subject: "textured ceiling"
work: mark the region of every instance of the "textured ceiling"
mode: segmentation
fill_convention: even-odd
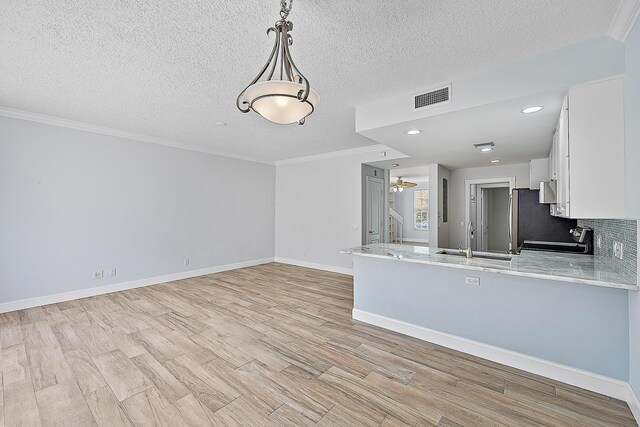
[[[294,22],[292,56],[320,95],[320,105],[304,126],[276,126],[253,114],[242,114],[235,109],[235,97],[254,76],[265,61],[272,43],[264,31],[278,19],[278,0],[130,0],[124,1],[66,0],[0,0],[0,106],[135,132],[266,160],[276,160],[359,147],[374,143],[354,132],[354,106],[413,90],[607,33],[620,0],[448,0],[364,1],[296,0],[289,19]],[[228,126],[216,126],[216,121],[225,121]]]

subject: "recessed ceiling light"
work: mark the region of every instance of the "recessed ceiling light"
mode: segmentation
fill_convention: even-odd
[[[493,163],[498,163],[501,161],[498,159],[494,159],[489,162]]]
[[[411,135],[416,135],[421,133],[421,130],[417,129],[413,129],[413,130],[406,131],[406,134]]]
[[[520,111],[524,114],[529,114],[533,113],[538,112],[544,108],[541,106],[530,106],[532,107],[528,107]]]
[[[227,123],[222,121],[219,121],[215,122],[216,125],[221,126],[226,126],[227,124]]]
[[[482,147],[480,151],[483,152],[489,152],[493,150],[493,148],[491,147],[484,147],[483,149]]]
[[[399,164],[395,163],[391,165],[393,166],[391,167],[395,167],[394,168],[399,166]]]

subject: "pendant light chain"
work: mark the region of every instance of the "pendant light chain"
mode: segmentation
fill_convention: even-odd
[[[291,10],[292,6],[293,0],[285,0],[281,0],[281,8],[280,15],[283,20],[286,20]]]

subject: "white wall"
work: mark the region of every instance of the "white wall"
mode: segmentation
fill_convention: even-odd
[[[640,31],[640,22],[636,21],[635,25],[626,42],[626,73],[624,82],[625,98],[625,154],[626,158],[627,218],[640,219],[640,190],[637,185],[640,181],[640,169],[638,165],[640,161]],[[636,394],[640,398],[640,292],[633,292],[629,291],[629,332],[630,352],[629,381]],[[637,245],[640,247],[640,238]],[[637,272],[640,272],[640,264]],[[640,283],[640,273],[638,279]]]
[[[407,188],[402,192],[395,193],[396,203],[396,211],[404,218],[403,231],[403,239],[407,239],[422,242],[428,242],[429,238],[429,230],[416,230],[414,226],[414,220],[413,216],[414,206],[414,192],[417,190],[429,189],[429,183],[418,183],[416,187]]]
[[[466,225],[461,226],[465,219],[465,180],[478,179],[495,178],[516,177],[516,188],[529,188],[529,163],[504,165],[450,170],[449,191],[449,220],[450,224],[449,233],[449,246],[457,248],[462,243],[463,248],[466,243]]]
[[[450,81],[429,83],[408,93],[401,93],[393,97],[358,106],[356,110],[356,131],[366,136],[368,130],[430,116],[516,98],[552,91],[580,83],[599,79],[624,73],[625,63],[624,44],[609,37],[604,36],[567,46]],[[452,103],[435,108],[412,111],[411,102],[413,95],[420,91],[437,87],[441,84],[452,84]]]
[[[338,253],[342,249],[361,245],[362,210],[361,193],[361,164],[379,160],[378,153],[381,149],[373,147],[373,151],[338,157],[328,158],[278,165],[276,175],[276,257],[302,265],[319,266],[342,272],[350,272],[352,265],[351,256]],[[403,156],[393,150],[385,149],[388,159]]]
[[[0,303],[54,294],[210,267],[274,257],[275,167],[267,165],[15,119],[0,117]],[[92,279],[92,271],[105,270],[104,279]],[[117,269],[117,277],[108,277],[110,267]],[[190,258],[189,266],[182,265],[184,258]]]
[[[449,210],[447,223],[443,222],[443,209],[444,205],[443,194],[443,182],[445,178],[449,181],[448,188],[450,197],[450,170],[443,166],[438,164],[431,164],[429,168],[430,198],[430,219],[429,242],[429,247],[449,247],[449,234],[451,217],[450,202],[448,204]]]

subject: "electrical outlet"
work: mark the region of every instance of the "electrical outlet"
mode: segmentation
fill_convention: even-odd
[[[465,279],[465,284],[472,285],[479,285],[480,283],[480,279],[477,277],[466,276]]]
[[[189,265],[190,261],[189,258],[185,258],[184,260],[184,264],[185,266]]]
[[[99,279],[103,278],[103,274],[104,275],[102,270],[98,271],[94,271],[93,274],[93,279]]]
[[[621,242],[615,241],[614,240],[613,247],[613,252],[615,257],[621,259],[623,259],[623,246],[624,246]]]
[[[112,268],[111,270],[110,268],[110,277],[115,277],[117,275],[117,271],[116,268]]]

